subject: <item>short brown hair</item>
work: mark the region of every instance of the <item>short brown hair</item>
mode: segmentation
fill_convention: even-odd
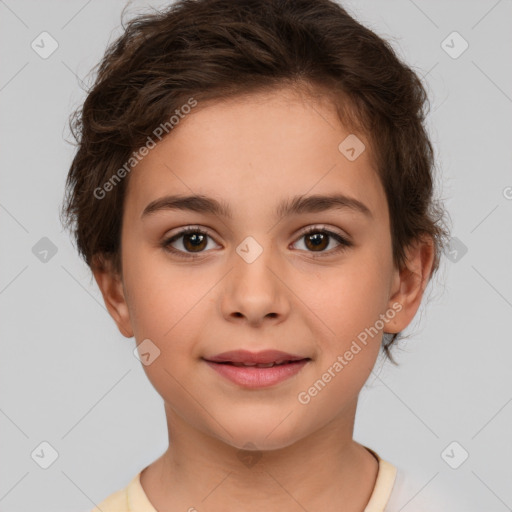
[[[79,252],[92,269],[98,256],[111,260],[116,271],[121,272],[120,239],[124,196],[129,172],[119,172],[136,150],[145,144],[157,126],[168,122],[169,116],[192,98],[196,101],[219,100],[287,86],[331,98],[343,123],[354,133],[365,134],[370,142],[371,154],[387,197],[390,219],[394,263],[401,270],[405,265],[405,249],[410,243],[428,234],[433,240],[435,253],[432,275],[438,268],[441,253],[448,237],[444,222],[444,209],[433,197],[434,154],[424,123],[428,105],[427,94],[418,76],[397,57],[390,44],[352,18],[341,5],[329,0],[179,0],[162,11],[140,14],[123,25],[124,33],[108,47],[98,67],[97,76],[83,104],[70,118],[70,127],[78,147],[69,171],[62,213],[65,225],[72,228]],[[382,342],[385,352],[391,360],[389,349],[401,332]]]

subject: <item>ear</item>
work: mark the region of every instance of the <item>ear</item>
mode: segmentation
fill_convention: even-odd
[[[406,250],[406,260],[405,267],[401,270],[395,268],[388,307],[393,309],[397,312],[393,319],[388,320],[384,331],[388,333],[398,333],[407,327],[414,317],[421,303],[422,297],[430,279],[435,255],[432,237],[425,236],[420,239],[418,239],[408,246]],[[401,305],[401,309],[398,311],[397,303]],[[395,308],[391,307],[395,303]]]
[[[118,328],[122,335],[128,338],[133,337],[134,335],[130,320],[129,311],[125,297],[125,292],[121,275],[114,269],[112,260],[101,255],[95,255],[93,258],[92,271],[95,279],[101,292],[108,311],[116,323]]]

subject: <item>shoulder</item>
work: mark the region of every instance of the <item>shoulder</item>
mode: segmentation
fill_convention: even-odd
[[[401,470],[397,470],[396,478],[392,489],[390,497],[385,509],[385,512],[389,512],[402,509],[407,506],[407,510],[413,512],[421,512],[426,511],[425,507],[431,507],[425,503],[425,495],[422,495],[421,490],[425,483],[426,482],[419,482],[417,478],[412,477]]]
[[[98,504],[89,512],[130,512],[130,508],[128,498],[129,493],[129,489],[132,484],[133,480],[127,486],[123,488],[118,490],[110,495]]]
[[[454,503],[453,489],[443,486],[443,478],[439,478],[441,473],[428,474],[420,468],[414,474],[381,458],[377,453],[369,448],[365,447],[379,460],[379,469],[373,493],[364,512],[395,512],[399,510],[410,512],[426,512],[451,510],[451,511],[466,509],[458,507],[465,501],[457,499]]]
[[[140,480],[141,471],[131,479],[126,487],[118,490],[109,496],[96,506],[91,512],[156,512],[146,495],[141,485]]]
[[[443,511],[447,510],[454,511],[467,509],[462,505],[465,500],[455,496],[455,491],[451,486],[447,486],[439,472],[427,474],[426,472],[412,474],[403,470],[403,468],[398,467],[396,477],[389,500],[384,512],[394,512],[398,510],[407,510],[407,512],[420,512]]]
[[[112,494],[105,499],[100,503],[92,510],[89,512],[128,512],[127,496],[126,489],[121,489]]]

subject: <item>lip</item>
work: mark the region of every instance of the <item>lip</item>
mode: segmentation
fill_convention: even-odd
[[[229,362],[234,363],[265,364],[286,361],[297,361],[308,358],[301,355],[291,354],[276,350],[265,350],[258,352],[253,352],[245,350],[236,350],[221,353],[211,357],[204,358],[206,361],[218,363],[224,363]]]
[[[239,350],[222,353],[204,360],[211,368],[225,378],[242,387],[255,389],[268,387],[276,385],[290,378],[298,373],[311,360],[310,358],[274,350],[268,350],[255,353],[243,350]],[[276,363],[276,361],[285,361],[284,363],[267,368],[255,366],[257,364],[267,364]],[[254,366],[239,366],[244,363],[248,363]],[[239,364],[236,367],[234,363]]]

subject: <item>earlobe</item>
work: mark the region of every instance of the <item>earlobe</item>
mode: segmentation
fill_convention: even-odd
[[[385,331],[391,333],[398,333],[407,327],[414,317],[420,305],[425,290],[430,279],[435,255],[433,241],[431,237],[427,237],[414,241],[406,250],[406,263],[404,268],[400,270],[397,269],[394,275],[388,307],[399,311],[387,325]]]
[[[119,330],[123,336],[130,338],[134,336],[133,330],[131,324],[129,312],[125,296],[125,292],[121,277],[112,267],[111,261],[101,257],[95,257],[92,271],[95,279],[101,292],[108,311],[116,323]]]

